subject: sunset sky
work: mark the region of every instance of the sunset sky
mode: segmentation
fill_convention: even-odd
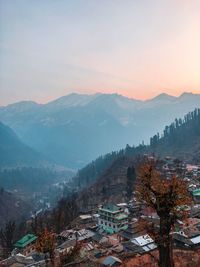
[[[164,92],[174,95],[178,95],[185,91],[200,93],[200,0],[194,0],[63,0],[0,0],[0,105],[4,105],[21,100],[32,100],[42,103],[72,92],[87,93],[103,92],[108,93],[116,92],[133,98],[144,99],[150,98]]]

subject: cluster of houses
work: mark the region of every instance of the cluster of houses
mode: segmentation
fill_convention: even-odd
[[[184,162],[178,162],[174,161],[171,157],[166,157],[165,162],[165,163],[163,166],[163,173],[164,171],[166,177],[169,178],[175,173],[183,177],[183,180],[187,182],[188,186],[188,188],[195,202],[200,204],[200,165],[195,165],[187,164]]]
[[[74,222],[72,229],[66,229],[56,236],[55,258],[58,259],[54,262],[55,266],[61,266],[59,260],[61,256],[70,254],[78,243],[80,244],[78,256],[74,258],[72,263],[65,266],[141,266],[134,264],[134,259],[135,261],[157,251],[157,245],[153,239],[140,225],[139,216],[154,222],[154,224],[159,224],[159,219],[156,213],[151,210],[141,207],[134,198],[128,203],[108,203],[100,206],[90,214],[81,214]],[[200,166],[189,165],[181,163],[177,166],[184,175],[184,179],[188,182],[188,187],[194,200],[194,204],[189,208],[190,214],[189,218],[185,219],[184,221],[178,220],[175,227],[171,233],[173,240],[173,247],[182,250],[197,250],[200,254]],[[32,234],[28,234],[16,242],[11,256],[4,261],[0,262],[0,266],[6,266],[11,267],[20,266],[46,266],[45,255],[38,254],[35,249],[35,245],[38,237]],[[173,173],[175,168],[170,159],[166,159],[166,163],[163,167],[165,172],[169,177]]]

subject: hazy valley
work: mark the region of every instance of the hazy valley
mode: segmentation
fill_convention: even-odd
[[[56,246],[58,251],[60,243],[63,247],[69,240],[63,243],[59,238],[71,227],[74,234],[84,232],[80,239],[85,238],[87,232],[92,236],[96,234],[106,238],[118,231],[113,228],[108,228],[103,223],[100,210],[105,207],[110,207],[120,212],[123,219],[123,224],[114,225],[115,228],[121,225],[120,234],[138,220],[133,216],[146,217],[149,211],[144,209],[136,200],[137,184],[137,169],[148,159],[157,159],[169,182],[172,172],[177,172],[178,177],[185,177],[189,183],[188,187],[194,188],[199,186],[200,140],[200,96],[186,93],[176,98],[163,94],[149,101],[136,101],[117,95],[81,95],[73,94],[41,106],[31,102],[20,102],[0,109],[0,117],[3,122],[0,123],[0,229],[0,235],[2,248],[7,247],[10,252],[14,245],[5,245],[5,239],[9,241],[11,236],[15,241],[27,233],[34,233],[34,239],[47,237],[40,237],[40,233],[50,228],[57,236]],[[62,265],[72,259],[76,261],[82,259],[79,249],[74,245],[70,251],[54,260],[53,266],[57,262]],[[137,247],[127,250],[127,239],[122,242],[123,252],[119,259],[127,260],[127,254],[132,256]],[[6,258],[8,254],[2,251],[0,246],[0,257]],[[197,172],[191,173],[188,168],[193,165]],[[119,205],[125,205],[126,209],[120,208],[111,203],[119,203]],[[154,134],[148,140],[147,136],[153,132]],[[137,230],[136,236],[144,233]],[[127,208],[129,212],[127,216],[124,212]],[[128,216],[134,222],[127,221]],[[90,260],[84,258],[87,265]],[[172,124],[165,124],[171,119]],[[84,223],[85,218],[92,218]],[[14,258],[19,254],[12,253]],[[76,232],[77,227],[81,232]],[[9,259],[2,262],[8,263]],[[176,117],[179,113],[182,117]],[[156,242],[153,250],[157,247]],[[76,171],[81,165],[83,167]],[[90,241],[90,245],[95,243]]]
[[[106,196],[111,196],[115,199],[114,191],[118,200],[125,201],[126,195],[126,172],[127,168],[134,165],[135,158],[146,153],[155,154],[160,157],[169,156],[196,163],[200,161],[200,142],[199,121],[193,122],[186,111],[192,110],[200,105],[200,95],[185,93],[178,98],[163,94],[149,101],[138,101],[126,98],[117,94],[111,95],[98,94],[94,95],[81,95],[73,94],[43,105],[30,102],[21,102],[0,108],[0,117],[3,122],[0,126],[0,160],[0,186],[20,198],[30,202],[34,200],[30,213],[55,204],[58,199],[82,188],[89,188],[81,193],[79,202],[80,210],[85,206],[85,210],[90,204],[96,205],[102,201],[106,201]],[[74,170],[66,167],[70,166],[76,168],[90,161],[90,163],[79,170],[76,175]],[[114,171],[120,178],[112,180],[113,175],[110,174]],[[173,124],[166,126],[166,121],[172,121],[177,118]],[[178,114],[184,114],[185,118],[181,120]],[[92,199],[95,195],[101,198],[98,200]],[[152,132],[156,135],[147,138]],[[39,204],[41,200],[47,204]],[[81,199],[87,199],[87,204]],[[12,211],[8,217],[12,218]],[[70,177],[74,178],[69,182]],[[122,173],[121,177],[118,172]],[[6,126],[5,123],[11,127]]]

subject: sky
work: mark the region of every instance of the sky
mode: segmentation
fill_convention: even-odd
[[[184,92],[200,93],[200,0],[78,0],[0,0],[0,106],[23,100],[31,100],[41,103],[45,103],[56,98],[73,92],[82,93],[118,93],[132,98],[147,99],[164,92],[173,95],[179,95]]]

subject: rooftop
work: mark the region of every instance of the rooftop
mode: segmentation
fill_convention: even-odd
[[[85,220],[93,218],[92,217],[92,216],[87,214],[84,214],[79,216],[81,218],[79,219]]]
[[[135,238],[132,239],[131,242],[136,245],[142,249],[141,252],[142,253],[153,250],[158,247],[157,246],[156,244],[155,244],[153,239],[147,234],[145,235],[139,236]]]
[[[101,209],[108,212],[114,212],[112,213],[119,212],[121,210],[117,205],[111,204],[105,204],[107,205],[103,205],[100,209]]]
[[[126,214],[122,213],[120,214],[115,217],[115,219],[120,220],[128,218],[128,216]]]
[[[192,192],[193,194],[193,196],[200,196],[200,188],[197,189],[192,191],[194,192]]]
[[[24,248],[31,243],[37,239],[38,238],[34,235],[32,234],[28,234],[26,235],[22,238],[16,242],[14,246],[18,248]]]
[[[112,266],[116,263],[122,264],[120,263],[122,263],[121,260],[113,256],[108,256],[108,258],[107,256],[103,262],[103,265],[106,266]]]
[[[200,242],[200,235],[199,235],[195,237],[190,239],[191,240],[193,244],[199,244]]]
[[[92,237],[96,234],[94,232],[87,229],[82,229],[78,231],[77,232],[77,236],[79,241],[87,239]]]
[[[148,235],[146,234],[147,235],[140,236],[133,239],[132,242],[137,244],[141,246],[143,246],[154,242],[152,238]]]

